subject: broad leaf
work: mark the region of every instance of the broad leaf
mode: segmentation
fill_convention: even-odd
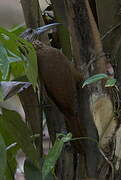
[[[32,85],[30,84],[32,83],[26,82],[21,82],[11,81],[5,82],[7,81],[1,81],[0,86],[0,102],[1,102],[13,96],[22,91]]]
[[[21,38],[17,36],[11,32],[9,32],[3,28],[0,28],[0,41],[4,46],[7,49],[9,58],[8,58],[10,62],[14,62],[22,60],[24,63],[25,71],[27,76],[29,80],[33,85],[35,87],[37,83],[38,69],[37,63],[37,59],[36,52],[32,44]],[[12,56],[9,54],[13,54]],[[18,57],[20,58],[17,58]]]
[[[20,92],[22,92],[22,91],[32,85],[30,84],[32,83],[27,82],[23,82],[11,81],[4,81],[6,82],[2,81],[0,85],[0,90],[2,90],[2,93],[3,97],[1,97],[5,100],[15,95]]]
[[[85,87],[85,86],[93,83],[103,79],[107,79],[108,77],[108,75],[104,74],[96,74],[96,75],[89,77],[83,84],[82,88]]]
[[[17,145],[13,147],[8,149],[9,146],[15,142],[15,138],[10,136],[12,135],[9,133],[9,129],[4,127],[8,125],[3,121],[0,120],[0,132],[2,136],[4,139],[6,145],[7,161],[7,165],[5,173],[6,177],[6,180],[13,180],[13,177],[15,173],[17,165],[16,160],[16,154],[17,152],[20,147]]]
[[[8,130],[10,135],[15,138],[15,140],[25,153],[27,157],[28,157],[33,161],[36,166],[39,166],[39,154],[36,150],[33,144],[32,144],[30,136],[32,135],[32,133],[25,123],[22,121],[20,115],[17,113],[16,112],[3,109],[3,115],[0,116],[0,126],[6,129],[6,131]]]

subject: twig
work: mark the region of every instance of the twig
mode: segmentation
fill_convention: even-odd
[[[121,21],[120,23],[114,26],[105,33],[101,38],[101,40],[103,40],[111,33],[116,29],[120,27],[118,26],[121,26]]]
[[[111,179],[114,180],[114,171],[115,173],[113,163],[108,159],[101,148],[99,146],[99,150],[101,154],[104,158],[106,161],[110,166],[112,170],[112,175]]]
[[[93,138],[89,137],[80,137],[78,138],[73,138],[69,141],[82,140],[90,140],[94,142],[98,145],[98,148],[101,154],[104,158],[106,161],[110,166],[112,170],[112,178],[110,179],[114,180],[114,171],[115,173],[113,163],[107,158],[109,157],[106,157],[105,153],[103,151],[100,146],[100,142],[99,142]]]

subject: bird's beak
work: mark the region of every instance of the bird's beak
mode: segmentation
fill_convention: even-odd
[[[37,38],[35,37],[40,37],[38,36],[42,34],[47,31],[48,31],[53,28],[54,28],[59,25],[61,24],[59,23],[54,23],[46,25],[45,25],[41,27],[35,28],[37,29],[32,29],[30,28],[23,32],[20,36],[21,37],[24,39],[25,39],[31,42],[35,39]]]
[[[41,27],[39,27],[35,29],[35,33],[38,35],[42,35],[41,34],[54,28],[59,25],[61,24],[59,23],[53,23],[51,24],[45,25]]]

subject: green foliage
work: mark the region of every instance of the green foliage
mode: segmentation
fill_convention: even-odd
[[[11,63],[11,72],[14,77],[14,79],[19,78],[22,76],[25,76],[25,69],[22,61],[20,61],[16,63]],[[27,78],[26,77],[26,79],[27,79]],[[24,81],[25,81],[25,80],[24,79]]]
[[[97,74],[95,75],[90,77],[86,80],[85,81],[83,84],[82,88],[85,87],[85,86],[93,83],[103,79],[107,79],[108,77],[108,75],[104,74]]]
[[[1,119],[0,121],[0,132],[2,136],[4,139],[6,145],[7,161],[7,165],[5,171],[5,176],[7,180],[13,180],[13,176],[16,170],[16,156],[17,150],[21,147],[17,146],[10,148],[12,149],[7,150],[8,147],[15,142],[15,138],[11,136],[10,132],[9,134],[9,129],[7,128],[5,128],[5,122],[2,123]]]
[[[2,73],[2,79],[5,80],[6,80],[7,76],[8,76],[9,68],[9,61],[6,49],[4,47],[1,43],[0,46],[0,70]]]
[[[41,170],[34,166],[34,165],[31,161],[27,159],[24,164],[24,168],[25,176],[26,180],[31,180],[35,179],[33,180],[38,180],[42,179],[42,175],[41,172],[42,174]]]
[[[106,74],[98,74],[94,75],[90,77],[86,80],[84,82],[82,88],[83,88],[87,85],[94,83],[100,80],[105,79],[107,80],[105,84],[105,87],[110,87],[115,86],[116,82],[116,79],[110,77]]]
[[[5,148],[6,148],[4,140],[2,136],[0,134],[0,180],[6,180],[5,175],[6,168],[7,164],[7,158],[5,157],[7,157]]]
[[[25,123],[22,121],[20,115],[19,116],[16,112],[3,109],[3,115],[0,116],[0,127],[4,129],[5,130],[9,133],[10,137],[15,139],[15,143],[16,141],[18,144],[25,153],[27,157],[28,157],[34,162],[35,166],[39,166],[39,155],[34,146],[32,142],[31,141],[31,137],[32,133]]]
[[[42,179],[45,180],[46,180],[46,178],[48,174],[54,167],[56,163],[56,162],[58,159],[61,153],[64,143],[70,141],[72,137],[73,136],[69,133],[66,135],[61,135],[64,137],[60,138],[58,137],[55,142],[54,146],[52,147],[45,159],[44,164],[43,162],[42,173]]]
[[[34,180],[32,179],[37,180],[41,180],[42,179],[43,180],[42,176],[42,172],[41,169],[39,169],[36,167],[34,165],[30,160],[26,159],[24,165],[24,172],[26,180]],[[54,177],[51,172],[46,176],[45,180],[54,180]],[[43,161],[41,158],[41,163]]]
[[[16,157],[17,152],[20,147],[19,146],[15,146],[13,147],[8,150],[7,149],[6,147],[7,155],[7,165],[5,175],[6,175],[6,179],[9,180],[13,180],[13,175],[15,174],[17,166]]]
[[[21,118],[16,112],[10,111],[3,109],[3,113],[0,117],[0,134],[1,132],[0,141],[0,179],[5,180],[13,180],[16,169],[16,154],[19,148],[20,148],[25,152],[26,156],[27,157],[33,161],[34,166],[40,168],[39,165],[39,154],[35,148],[33,144],[31,139],[32,133],[25,123],[21,120]],[[23,27],[17,27],[13,29],[12,28],[11,32],[4,29],[5,28],[0,28],[0,81],[4,80],[8,81],[9,75],[12,71],[12,76],[13,74],[15,79],[16,78],[26,75],[29,81],[32,82],[33,86],[35,87],[37,83],[37,77],[38,73],[37,64],[37,60],[36,53],[32,45],[28,42],[18,37],[19,34],[23,31]],[[5,90],[2,86],[2,84],[1,83],[0,90],[0,101],[4,101]],[[11,145],[15,143],[17,143],[16,147]],[[6,144],[7,148],[5,150],[5,145]],[[10,83],[7,85],[10,86]],[[13,89],[12,91],[14,91],[14,86]],[[3,140],[4,137],[4,142]],[[4,143],[5,140],[5,144]]]
[[[25,73],[28,79],[33,85],[35,87],[37,83],[38,70],[37,65],[37,60],[36,53],[32,44],[27,41],[23,39],[22,39],[13,33],[8,31],[3,28],[0,28],[0,65],[0,70],[2,73],[2,79],[4,80],[6,79],[9,72],[10,64],[13,63],[23,62],[23,66],[25,71]]]
[[[24,31],[26,30],[26,26],[23,24],[15,26],[8,31],[11,32],[17,35],[18,36]]]
[[[105,86],[106,87],[111,87],[115,86],[116,82],[116,79],[114,78],[109,78],[106,83]]]

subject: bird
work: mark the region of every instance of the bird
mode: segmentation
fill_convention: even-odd
[[[52,23],[54,24],[45,25],[45,26],[34,29],[28,29],[24,32],[22,33],[21,37],[31,42],[33,45],[36,51],[38,64],[38,73],[40,81],[42,80],[43,83],[46,91],[47,96],[53,101],[58,108],[64,115],[67,128],[68,131],[72,133],[73,137],[80,137],[82,134],[81,129],[81,124],[79,110],[79,106],[77,88],[77,84],[81,83],[80,84],[80,87],[83,81],[82,74],[78,71],[77,71],[73,63],[71,63],[68,59],[61,51],[57,49],[47,45],[38,40],[39,35],[60,24],[58,23]]]
[[[85,155],[86,153],[87,173],[89,177],[96,177],[96,171],[98,163],[98,158],[99,151],[96,143],[89,140],[85,138],[86,141],[82,141],[83,137],[90,137],[98,140],[98,136],[91,112],[90,105],[89,101],[90,101],[88,89],[87,87],[82,88],[84,80],[83,72],[80,73],[75,67],[73,63],[59,50],[45,44],[38,39],[39,35],[52,28],[57,26],[58,24],[46,25],[44,27],[40,27],[36,29],[28,29],[20,36],[32,43],[36,51],[37,56],[38,68],[38,75],[39,81],[43,83],[46,94],[57,107],[64,116],[67,132],[70,132],[72,134],[72,138],[75,138],[75,141],[70,141],[72,149],[78,154],[82,154],[82,151]],[[84,113],[84,108],[88,109],[87,113]],[[88,132],[89,129],[89,134]]]

